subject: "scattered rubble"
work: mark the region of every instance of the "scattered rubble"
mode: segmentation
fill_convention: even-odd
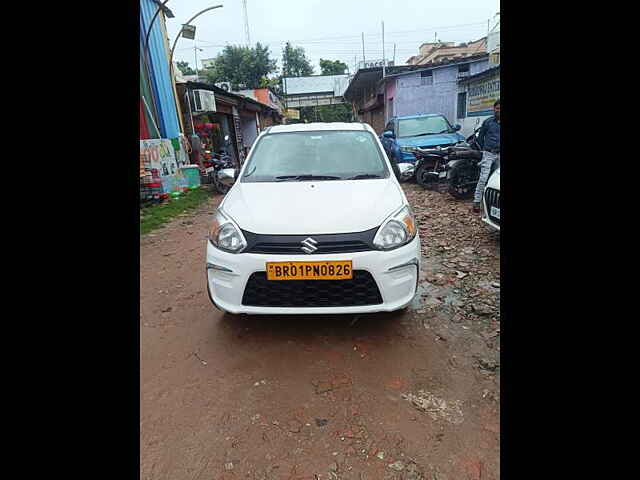
[[[457,400],[451,401],[447,401],[438,397],[432,393],[424,390],[419,390],[417,394],[409,393],[401,395],[404,399],[410,401],[415,408],[426,413],[434,420],[438,420],[442,419],[454,424],[460,424],[463,420],[463,413],[461,407],[461,402]]]

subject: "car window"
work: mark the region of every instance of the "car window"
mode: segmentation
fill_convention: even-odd
[[[431,117],[423,117],[404,119],[400,119],[398,123],[398,137],[406,137],[444,133],[452,133],[452,127],[444,116],[433,116]]]
[[[337,179],[345,179],[360,175],[378,176],[386,179],[389,175],[386,164],[373,135],[366,131],[314,131],[312,132],[293,132],[269,134],[262,137],[256,144],[242,176],[241,182],[266,182],[296,180],[281,177],[306,175],[333,177]]]

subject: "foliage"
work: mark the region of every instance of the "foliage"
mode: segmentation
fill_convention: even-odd
[[[350,122],[352,119],[352,110],[349,104],[339,104],[337,105],[330,105],[317,107],[318,113],[319,121],[326,122]]]
[[[326,59],[320,59],[320,66],[322,75],[338,75],[345,74],[347,69],[347,64],[338,60],[333,61]]]
[[[301,47],[292,47],[289,41],[287,42],[283,51],[282,64],[282,68],[283,76],[290,77],[308,76],[313,75],[314,70],[310,60],[306,57],[304,49]]]
[[[146,234],[160,227],[168,222],[173,218],[188,211],[196,208],[209,199],[212,194],[204,187],[202,186],[194,191],[189,191],[181,197],[175,199],[171,199],[166,202],[145,207],[140,210],[140,234]]]
[[[276,60],[270,58],[269,47],[260,45],[259,41],[254,48],[243,46],[226,46],[222,52],[216,57],[212,68],[207,69],[202,72],[208,83],[231,82],[233,91],[243,88],[251,89],[258,88],[266,81],[268,75],[277,71]]]
[[[188,62],[184,61],[178,61],[177,64],[178,69],[182,72],[183,75],[194,75],[197,73],[189,66]]]

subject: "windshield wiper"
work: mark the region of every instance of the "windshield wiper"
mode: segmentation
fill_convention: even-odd
[[[256,166],[254,166],[252,170],[249,172],[244,174],[243,177],[247,177],[253,174],[257,168],[257,164]]]
[[[277,181],[285,181],[292,180],[296,181],[313,180],[339,180],[342,178],[338,176],[321,175],[317,175],[306,174],[302,175],[291,175],[279,176],[275,177]]]
[[[352,177],[347,178],[347,180],[367,179],[382,178],[381,176],[374,174],[359,174]]]

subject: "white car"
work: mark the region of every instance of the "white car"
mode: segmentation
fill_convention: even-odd
[[[494,229],[500,232],[500,168],[497,168],[489,178],[482,197],[482,220]]]
[[[206,251],[207,287],[211,301],[218,309],[235,314],[327,314],[393,311],[409,306],[416,294],[421,258],[421,250],[416,220],[379,140],[370,125],[358,123],[310,123],[270,127],[258,137],[234,184],[214,213]]]

